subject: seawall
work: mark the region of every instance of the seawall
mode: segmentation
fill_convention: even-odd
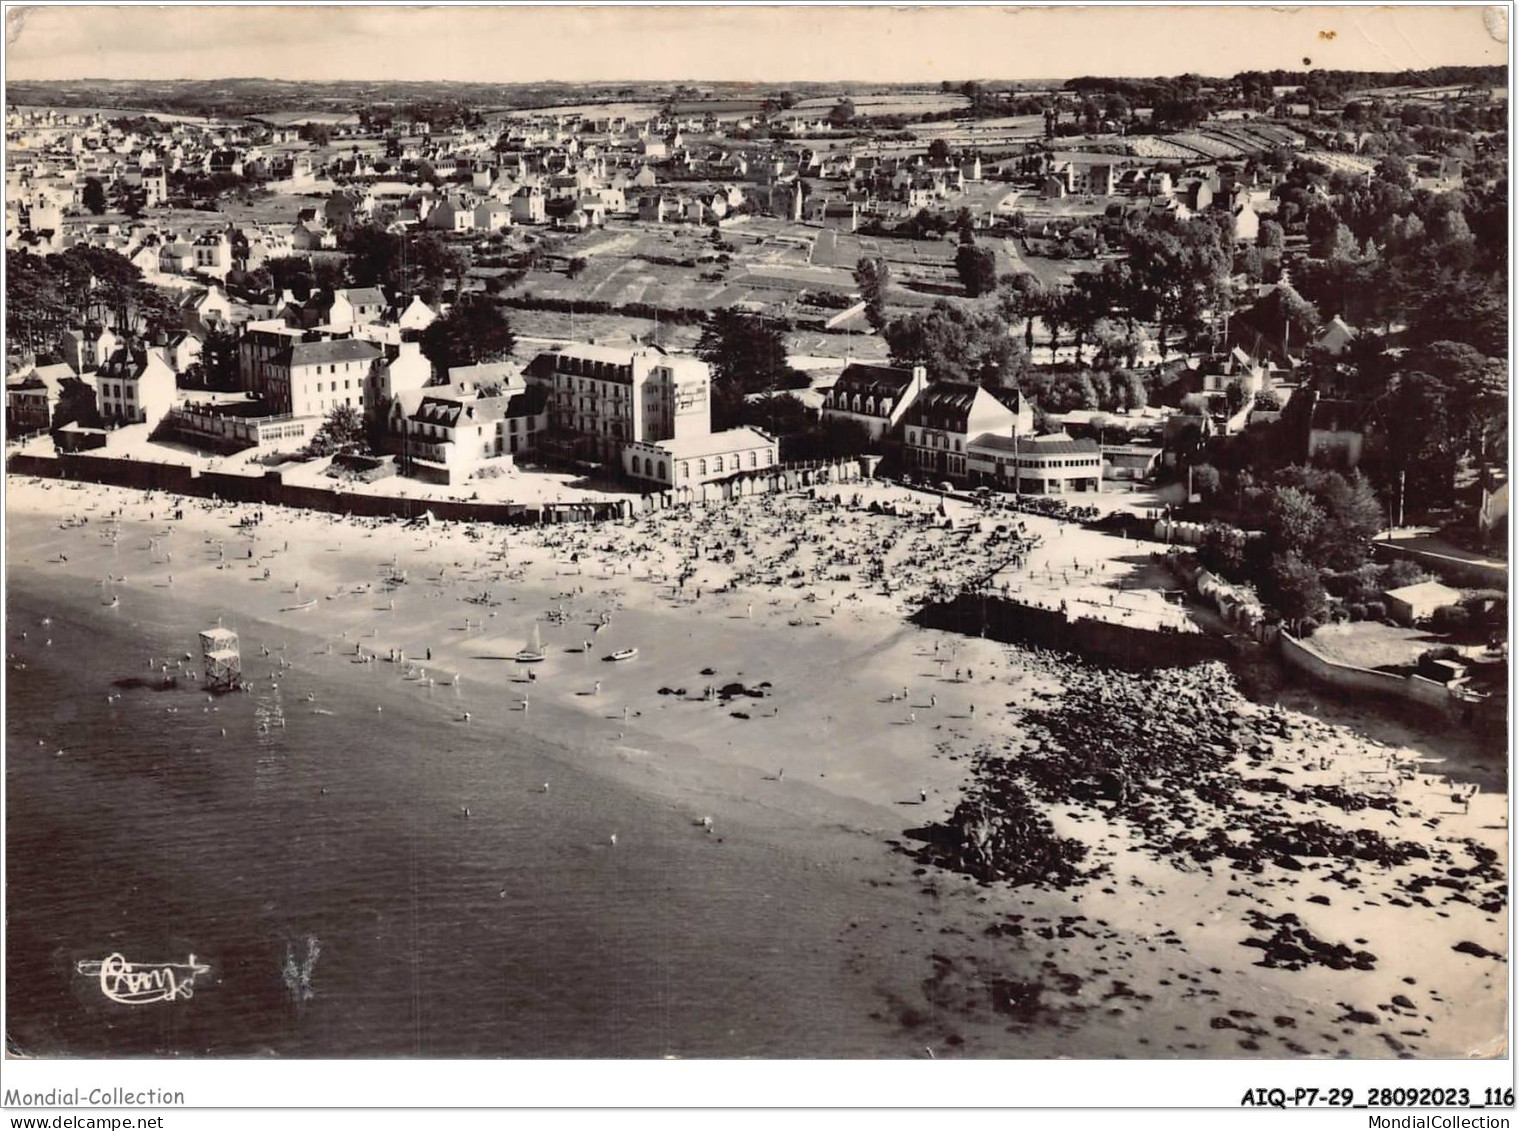
[[[1000,641],[1032,645],[1080,654],[1096,662],[1115,667],[1138,670],[1192,665],[1213,660],[1230,660],[1235,652],[1225,638],[1199,633],[1170,632],[1129,626],[1085,617],[1071,617],[1059,611],[1032,606],[1001,597],[960,594],[950,601],[925,605],[911,619],[919,625],[971,635],[984,635]]]

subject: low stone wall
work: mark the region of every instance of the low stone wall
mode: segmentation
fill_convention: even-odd
[[[752,495],[801,489],[825,483],[856,482],[865,478],[859,460],[781,468],[686,489],[633,498],[532,505],[453,500],[434,500],[342,491],[340,487],[297,486],[284,483],[279,470],[268,470],[261,476],[238,475],[146,461],[66,454],[50,457],[15,454],[6,463],[9,473],[98,483],[270,506],[287,506],[369,517],[417,518],[429,511],[438,519],[513,524],[548,522],[592,522],[624,519],[687,503],[720,503]]]
[[[1076,653],[1111,666],[1138,670],[1191,665],[1212,660],[1229,660],[1234,654],[1228,642],[1217,636],[1146,629],[1083,617],[1071,617],[1059,611],[1031,606],[1006,598],[960,594],[951,601],[926,605],[913,616],[914,622],[924,626]]]
[[[285,506],[367,517],[417,518],[430,511],[438,519],[509,524],[534,524],[542,522],[599,521],[628,517],[633,510],[625,500],[536,506],[506,503],[422,499],[348,492],[343,489],[285,484],[279,470],[268,471],[259,477],[198,470],[189,467],[132,460],[64,455],[49,458],[17,454],[8,461],[7,470],[13,474],[89,482],[269,506]]]
[[[1417,675],[1403,676],[1340,662],[1327,656],[1307,641],[1297,639],[1285,631],[1279,634],[1279,648],[1284,661],[1290,666],[1319,682],[1343,691],[1396,698],[1452,715],[1459,714],[1462,701],[1456,698],[1444,684]]]

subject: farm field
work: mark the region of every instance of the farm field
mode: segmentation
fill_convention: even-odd
[[[1010,273],[1025,273],[1034,275],[1047,291],[1069,286],[1075,274],[1100,271],[1102,261],[1097,259],[1068,259],[1056,260],[1023,252],[1016,239],[1001,240],[1002,253],[1011,265]]]
[[[965,95],[936,92],[910,93],[897,93],[855,94],[849,96],[858,114],[866,116],[890,116],[948,112],[964,108],[970,104]],[[838,97],[829,96],[801,100],[792,109],[794,113],[827,112],[838,102]]]
[[[657,323],[653,320],[606,314],[589,315],[510,308],[507,313],[519,343],[514,354],[525,363],[552,342],[591,341],[601,344],[616,345],[653,341],[666,350],[693,352],[701,336],[701,326]],[[822,359],[886,362],[888,355],[885,340],[870,332],[847,334],[800,330],[787,334],[787,354],[803,362],[814,362],[808,368],[829,368]]]
[[[1333,171],[1347,172],[1353,174],[1363,175],[1373,172],[1377,164],[1377,158],[1323,150],[1310,150],[1303,153],[1305,158],[1321,163]]]
[[[847,271],[809,263],[809,252],[818,230],[780,221],[755,219],[722,231],[723,241],[736,247],[728,264],[719,263],[708,227],[622,223],[565,241],[562,254],[586,258],[586,269],[574,280],[560,271],[536,270],[524,279],[521,293],[569,301],[602,302],[615,306],[641,302],[671,308],[714,309],[743,303],[775,309],[792,303],[804,289],[853,293],[852,260]]]
[[[515,352],[519,360],[528,360],[538,352],[540,347],[550,341],[589,341],[611,345],[654,340],[664,348],[680,351],[692,350],[700,336],[700,327],[661,323],[656,327],[654,320],[607,314],[571,314],[566,312],[526,310],[511,308],[506,312],[519,343]]]
[[[147,210],[143,216],[164,229],[173,231],[182,237],[190,237],[232,225],[294,223],[300,210],[309,207],[319,207],[326,198],[325,193],[312,196],[276,193],[257,198],[246,205],[232,198],[222,200],[216,211],[159,207]],[[122,212],[108,211],[100,215],[69,216],[64,219],[65,231],[75,231],[105,224],[129,225],[132,221]]]
[[[504,119],[528,119],[537,117],[561,115],[566,116],[579,115],[592,118],[611,117],[623,117],[635,119],[647,119],[658,114],[662,104],[652,101],[626,101],[620,102],[570,104],[507,110],[498,115]]]

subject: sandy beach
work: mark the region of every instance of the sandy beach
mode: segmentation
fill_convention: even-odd
[[[676,927],[734,965],[701,968],[725,979],[747,962],[761,991],[714,997],[708,1009],[735,1012],[732,1040],[699,1048],[673,1027],[657,1049],[630,1034],[619,1052],[574,1045],[563,1055],[1434,1057],[1499,1055],[1506,1009],[1507,782],[1503,762],[1466,738],[1281,685],[1247,698],[1223,664],[1123,675],[1065,656],[919,628],[907,621],[916,599],[988,573],[1031,600],[1119,601],[1138,619],[1178,616],[1146,576],[1149,547],[1036,516],[994,515],[974,526],[971,509],[884,485],[847,485],[607,524],[520,528],[369,521],[10,476],[6,504],[8,582],[35,600],[71,598],[80,625],[149,617],[168,673],[190,683],[197,631],[218,621],[240,632],[250,702],[277,683],[286,703],[364,729],[375,763],[438,759],[438,775],[389,782],[460,826],[511,818],[556,821],[555,801],[592,782],[572,822],[585,849],[633,870],[696,853],[672,881],[772,900],[790,937],[745,938],[688,922]],[[968,802],[993,804],[1015,780],[1044,836],[1073,846],[1074,872],[1053,882],[1011,883],[930,846]],[[1063,786],[1092,745],[1144,752],[1117,789]],[[534,762],[506,787],[485,753],[507,738],[532,745]],[[46,627],[12,624],[9,666],[37,662]],[[501,1055],[484,1028],[446,1054]],[[814,1007],[776,996],[787,982],[819,995]],[[339,821],[328,834],[362,854],[364,839]],[[28,813],[12,809],[11,837],[26,836]],[[553,943],[573,949],[580,940],[568,925]],[[433,734],[437,750],[416,750],[415,733]],[[663,976],[680,980],[687,960],[674,958]],[[537,639],[542,661],[515,661]],[[294,1038],[271,1051],[300,1054]]]

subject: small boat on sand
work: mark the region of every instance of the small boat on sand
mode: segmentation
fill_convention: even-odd
[[[540,626],[535,622],[533,628],[532,638],[527,646],[516,654],[514,658],[518,663],[535,663],[543,661],[546,657],[541,638]]]
[[[618,650],[608,655],[605,659],[610,662],[616,662],[632,660],[638,656],[638,650],[635,646]]]
[[[299,611],[314,608],[318,601],[314,598],[306,602],[284,607],[280,611]]]

